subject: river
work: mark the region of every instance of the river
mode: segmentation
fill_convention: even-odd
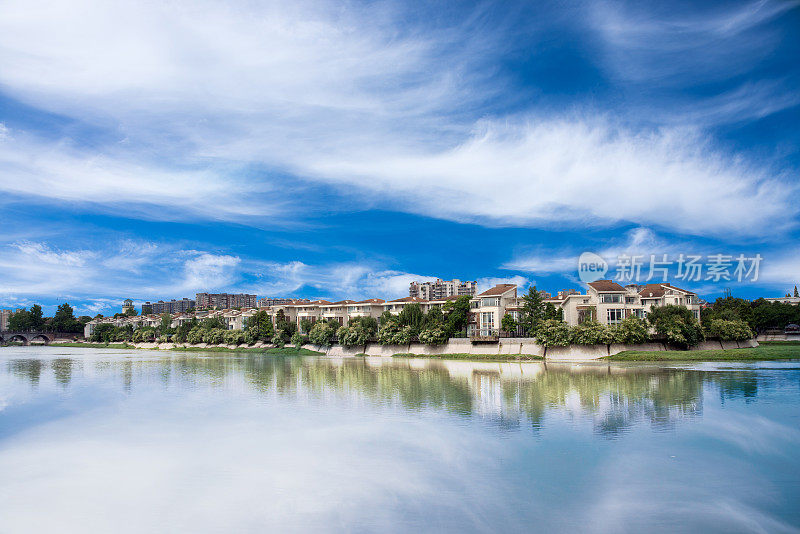
[[[0,532],[678,532],[800,532],[800,361],[682,365],[497,363],[419,359],[278,357],[246,353],[194,353],[44,347],[0,347]]]

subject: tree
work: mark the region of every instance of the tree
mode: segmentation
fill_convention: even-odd
[[[161,338],[166,338],[174,332],[171,326],[172,321],[172,317],[169,313],[165,313],[161,315],[161,320],[159,328],[159,334],[163,337]]]
[[[31,317],[29,311],[24,309],[10,315],[8,325],[9,330],[14,331],[22,331],[31,329]]]
[[[418,336],[420,342],[424,344],[433,345],[441,345],[447,342],[449,338],[449,333],[444,324],[434,325],[428,326],[421,330]]]
[[[613,342],[625,344],[637,344],[646,343],[649,339],[649,334],[647,325],[645,321],[633,315],[630,315],[617,324],[610,327],[611,335],[612,333]]]
[[[412,334],[417,335],[424,324],[425,316],[419,304],[417,303],[413,303],[405,306],[398,316],[398,322],[399,326],[407,326],[411,328]]]
[[[538,325],[536,333],[536,340],[545,347],[562,346],[567,346],[572,342],[570,327],[564,322],[551,319],[543,321]]]
[[[654,328],[657,337],[682,348],[688,348],[696,345],[703,340],[703,331],[694,314],[684,306],[676,305],[667,305],[652,308],[647,316],[648,323]]]
[[[590,345],[599,344],[607,344],[611,343],[613,339],[612,332],[608,327],[595,321],[586,321],[583,323],[575,326],[570,329],[571,343],[578,344],[586,344]]]
[[[378,342],[383,345],[405,345],[410,343],[412,339],[412,333],[411,326],[401,326],[396,319],[393,319],[382,322],[378,334]]]
[[[710,338],[715,338],[724,341],[741,341],[753,338],[753,332],[745,321],[738,320],[712,319],[704,328],[706,336]]]
[[[125,309],[124,316],[131,317],[133,317],[138,315],[138,313],[136,309],[132,307]]]
[[[56,332],[65,332],[69,333],[82,331],[83,325],[74,317],[73,308],[67,303],[59,305],[52,321],[52,326]]]
[[[794,297],[800,297],[800,292],[799,294],[798,289],[796,285],[794,287]]]
[[[512,334],[516,334],[518,323],[511,314],[506,313],[501,320],[501,329],[505,332]]]
[[[247,330],[251,332],[252,337],[263,342],[270,342],[274,334],[273,326],[271,318],[267,312],[262,310],[257,312],[247,320]]]
[[[319,321],[314,324],[309,333],[309,341],[313,344],[320,346],[328,347],[332,345],[334,341],[338,327],[338,323],[334,321]]]
[[[40,330],[44,327],[45,323],[41,306],[35,303],[30,309],[31,325],[32,330]]]
[[[113,340],[115,332],[114,333],[115,328],[113,324],[107,323],[100,323],[95,326],[92,333],[90,337],[90,341],[95,342],[103,342],[108,343]]]
[[[466,295],[462,295],[453,301],[448,301],[444,306],[444,311],[446,318],[446,322],[448,331],[451,336],[456,333],[465,331],[468,325],[470,309],[470,296]]]
[[[528,291],[523,298],[523,304],[521,314],[520,323],[525,333],[529,336],[534,337],[540,324],[544,319],[544,308],[542,302],[542,298],[535,285],[529,287]]]
[[[298,350],[307,342],[307,338],[298,331],[294,333],[292,337],[291,342]]]

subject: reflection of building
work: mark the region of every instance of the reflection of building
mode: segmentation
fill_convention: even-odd
[[[160,301],[153,303],[147,302],[142,305],[142,314],[144,315],[170,313],[170,314],[179,313],[183,313],[195,308],[195,300],[184,298],[180,300]]]
[[[222,293],[218,294],[200,293],[196,293],[196,305],[198,309],[204,309],[215,308],[219,309],[242,308],[255,308],[257,305],[257,296],[248,294],[232,294]]]
[[[477,288],[477,281],[463,281],[456,279],[448,281],[437,279],[433,282],[412,282],[410,285],[409,296],[419,298],[425,300],[439,300],[454,296],[460,296],[464,295],[473,296]]]

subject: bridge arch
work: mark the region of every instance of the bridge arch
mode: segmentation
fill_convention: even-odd
[[[47,334],[41,333],[39,334],[32,334],[29,338],[28,343],[30,343],[36,341],[43,341],[45,345],[49,344],[52,340]]]
[[[6,340],[10,343],[17,342],[22,342],[25,346],[29,345],[29,341],[27,337],[23,334],[10,334],[8,340]]]

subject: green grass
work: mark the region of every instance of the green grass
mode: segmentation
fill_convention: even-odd
[[[234,349],[226,347],[175,347],[167,350],[171,350],[189,352],[238,352],[259,353],[277,355],[319,355],[324,353],[303,348],[299,349],[294,347],[274,348],[258,348],[242,346],[238,348]],[[135,345],[123,343],[113,343],[107,344],[103,343],[83,342],[54,343],[50,346],[65,347],[92,348],[129,349],[136,349]],[[157,350],[155,349],[143,349],[146,350]]]
[[[542,360],[543,356],[526,354],[475,354],[463,353],[441,354],[430,354],[396,353],[392,357],[418,358],[441,359],[466,360],[502,361],[537,360]]]
[[[749,361],[795,359],[800,359],[800,343],[784,342],[765,342],[754,348],[747,348],[724,350],[719,349],[711,350],[676,351],[626,351],[604,358],[613,361]]]
[[[302,348],[298,349],[294,347],[274,348],[255,348],[246,346],[234,349],[226,347],[209,347],[205,348],[199,347],[176,347],[168,350],[195,352],[238,352],[259,353],[277,355],[320,355],[324,353]]]

